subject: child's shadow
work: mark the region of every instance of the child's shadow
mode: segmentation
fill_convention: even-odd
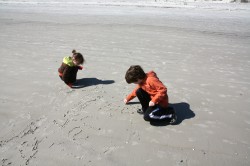
[[[114,80],[100,80],[96,78],[81,78],[83,79],[78,79],[74,85],[73,84],[72,88],[77,89],[86,87],[95,85],[104,84],[110,84],[114,83]]]
[[[190,109],[190,105],[188,103],[182,102],[181,103],[177,103],[169,104],[169,106],[174,108],[176,112],[177,119],[175,123],[171,125],[179,125],[182,121],[186,119],[190,119],[194,117],[195,117],[195,113]],[[165,120],[167,121],[155,122],[150,125],[157,126],[164,126],[169,125],[169,121]]]

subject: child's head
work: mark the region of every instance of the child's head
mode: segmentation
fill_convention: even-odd
[[[75,65],[79,65],[84,63],[85,61],[85,60],[81,53],[76,52],[76,50],[74,50],[72,51],[73,55],[72,56],[73,62]]]
[[[142,68],[140,67],[142,66],[136,65],[132,65],[127,71],[125,77],[127,83],[129,84],[131,83],[140,84],[146,76],[146,75]]]

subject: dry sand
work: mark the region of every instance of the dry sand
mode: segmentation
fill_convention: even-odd
[[[0,4],[0,78],[0,162],[2,166],[9,165],[69,166],[78,165],[90,165],[163,166],[167,165],[214,166],[245,166],[250,165],[249,153],[250,149],[250,79],[249,75],[250,67],[250,11],[246,9],[242,10],[187,8],[147,8],[128,6],[121,6],[75,5],[69,6],[50,4]],[[129,66],[134,64],[140,64],[145,71],[154,70],[162,81],[168,88],[170,101],[177,111],[178,120],[176,125],[169,125],[153,126],[143,120],[142,116],[135,112],[140,106],[136,99],[131,105],[124,105],[123,98],[133,89],[134,85],[127,85],[124,79],[124,75]],[[87,61],[84,70],[79,72],[78,76],[79,82],[85,87],[77,89],[70,89],[58,78],[57,69],[60,65],[63,57],[71,54],[73,48],[83,53]]]

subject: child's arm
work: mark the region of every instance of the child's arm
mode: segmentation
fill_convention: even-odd
[[[128,102],[136,97],[136,92],[139,87],[138,85],[124,100],[125,103],[128,103]],[[126,102],[125,101],[126,99]]]
[[[157,104],[163,99],[167,96],[167,89],[159,79],[155,78],[153,78],[150,82],[151,86],[155,88],[157,92],[157,94],[151,99],[151,103],[152,102],[155,104]]]
[[[83,66],[78,66],[78,69],[81,70],[83,69]]]

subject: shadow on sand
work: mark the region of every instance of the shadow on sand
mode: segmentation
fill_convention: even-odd
[[[186,119],[190,119],[195,117],[195,113],[190,109],[190,105],[188,103],[182,102],[180,103],[173,103],[168,105],[171,107],[173,107],[176,112],[177,120],[174,124],[171,125],[178,125],[183,121]],[[150,124],[154,126],[164,126],[169,125],[169,121],[167,119],[166,121],[156,122],[151,122]]]
[[[127,105],[140,104],[140,102],[138,101],[134,102],[128,102]]]
[[[96,78],[81,78],[83,79],[78,79],[75,84],[74,84],[72,88],[77,89],[86,87],[91,86],[102,84],[111,84],[115,82],[114,80],[100,80]]]

